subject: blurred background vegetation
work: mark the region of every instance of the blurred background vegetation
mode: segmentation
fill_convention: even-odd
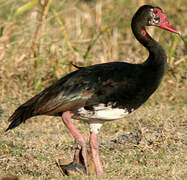
[[[66,74],[75,70],[71,63],[81,66],[86,66],[98,63],[102,63],[114,61],[124,61],[134,63],[139,63],[144,61],[148,55],[147,51],[137,42],[132,33],[130,26],[132,16],[139,7],[144,4],[148,4],[161,7],[167,16],[170,23],[182,33],[183,39],[169,32],[153,27],[148,28],[149,33],[163,46],[167,54],[169,67],[166,75],[161,87],[151,100],[147,102],[148,109],[142,112],[142,119],[146,119],[147,115],[147,111],[151,114],[150,109],[161,104],[160,112],[167,113],[160,117],[154,123],[149,120],[145,120],[148,126],[160,126],[160,118],[167,117],[172,114],[174,116],[180,115],[181,121],[172,121],[172,127],[177,126],[186,125],[187,89],[187,45],[186,41],[187,37],[187,0],[103,0],[64,0],[60,1],[54,0],[21,0],[17,1],[7,0],[1,0],[0,3],[0,102],[0,130],[2,133],[7,126],[7,117],[14,111],[16,107]],[[6,138],[0,137],[2,144],[21,138],[14,133]],[[0,152],[7,157],[10,153],[4,151],[5,146],[1,146]],[[8,164],[2,161],[3,174],[7,174],[5,169]],[[108,133],[100,135],[104,137],[110,136],[110,131],[106,127]],[[176,175],[176,179],[184,178],[184,174]],[[126,127],[133,129],[134,127],[130,122]],[[108,163],[108,171],[110,175],[115,175],[109,170],[110,166]],[[127,173],[127,177],[132,178],[132,174]],[[139,119],[141,113],[134,116]],[[12,147],[6,147],[12,152]],[[32,124],[34,132],[36,126]],[[133,173],[138,174],[139,169]],[[171,171],[168,177],[173,175]],[[153,112],[155,116],[158,114]],[[167,131],[169,135],[171,131]],[[162,174],[162,170],[158,176]],[[35,176],[39,178],[41,175]],[[53,176],[58,178],[61,176]],[[166,107],[166,112],[163,111]],[[176,164],[176,169],[179,168]],[[115,127],[117,125],[111,124]],[[112,131],[111,134],[116,133]],[[10,169],[6,171],[11,172]]]

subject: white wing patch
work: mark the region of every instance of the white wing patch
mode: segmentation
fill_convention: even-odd
[[[78,110],[78,113],[81,119],[85,120],[88,119],[88,120],[90,119],[107,120],[113,120],[122,118],[128,115],[129,113],[127,109],[116,108],[112,107],[112,105],[105,106],[105,104],[99,104],[98,106],[94,106],[93,109],[94,110],[87,110],[83,107]]]

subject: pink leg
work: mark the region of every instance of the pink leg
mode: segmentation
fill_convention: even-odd
[[[92,156],[95,166],[96,170],[96,173],[98,176],[103,174],[104,172],[103,168],[102,163],[99,156],[99,148],[97,138],[97,136],[95,132],[91,132],[90,139],[90,144]]]
[[[87,174],[88,172],[88,155],[86,147],[86,142],[84,138],[78,130],[73,124],[71,121],[71,118],[73,114],[69,111],[67,111],[63,113],[62,116],[62,120],[66,126],[70,131],[75,139],[80,145],[82,149],[81,148],[82,155],[86,169]],[[77,151],[77,149],[75,153],[79,152]]]

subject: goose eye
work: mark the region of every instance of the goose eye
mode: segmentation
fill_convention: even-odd
[[[157,16],[156,18],[155,16],[155,20],[158,21],[160,20],[160,17]]]
[[[159,12],[156,10],[153,12],[156,14]]]

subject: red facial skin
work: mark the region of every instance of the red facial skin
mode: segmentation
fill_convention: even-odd
[[[147,33],[145,29],[142,29],[141,32],[141,33],[144,37]]]
[[[160,8],[154,8],[153,11],[157,13],[155,14],[160,17],[160,21],[158,25],[158,27],[159,27],[166,30],[179,34],[180,34],[180,32],[172,26],[170,25],[168,21],[166,16],[164,14]]]

